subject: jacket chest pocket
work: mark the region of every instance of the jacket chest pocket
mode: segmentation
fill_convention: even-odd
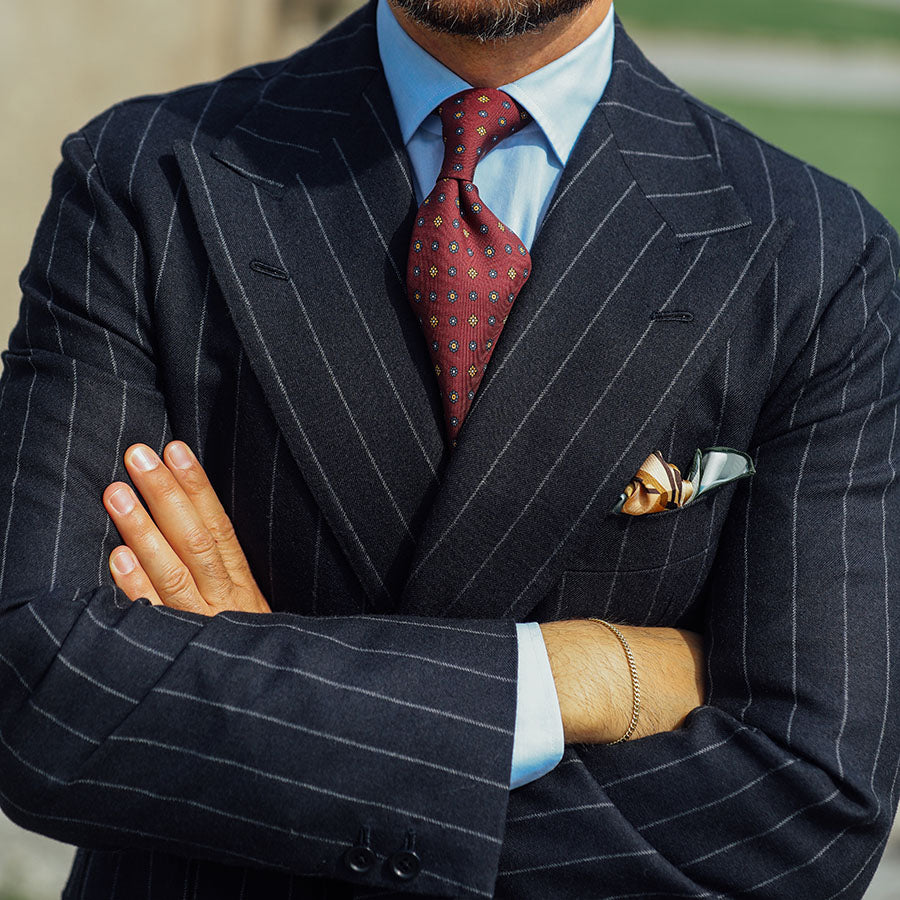
[[[731,484],[702,497],[685,507],[641,516],[610,515],[605,518],[594,540],[570,562],[563,574],[553,613],[553,618],[576,618],[594,616],[635,625],[670,625],[687,615],[698,600],[715,553],[718,536],[736,485]],[[544,607],[539,612],[552,612]]]

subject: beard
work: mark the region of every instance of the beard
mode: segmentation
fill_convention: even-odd
[[[535,32],[559,18],[570,15],[590,5],[595,0],[390,0],[390,2],[419,24],[434,31],[471,38],[480,42],[506,40],[525,33]]]

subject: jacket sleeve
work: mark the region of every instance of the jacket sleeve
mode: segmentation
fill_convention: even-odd
[[[900,301],[896,264],[900,259],[896,234],[886,225],[870,240],[840,290],[822,300],[819,321],[762,410],[751,447],[757,471],[734,496],[705,588],[709,693],[706,704],[691,713],[682,729],[613,747],[573,747],[555,771],[512,795],[496,896],[505,898],[576,897],[861,897],[883,852],[895,810],[900,749],[897,646],[900,639],[900,510],[898,404],[900,397]]]
[[[105,560],[118,538],[101,505],[102,489],[122,477],[121,454],[133,440],[168,436],[165,401],[158,389],[148,309],[138,285],[143,259],[133,211],[109,196],[91,150],[104,134],[99,128],[69,137],[23,278],[21,313],[5,357],[0,390],[0,806],[16,823],[63,841],[95,848],[150,848],[221,861],[344,878],[384,889],[399,886],[384,860],[413,844],[423,868],[405,888],[442,896],[489,895],[494,882],[505,823],[516,700],[516,635],[512,621],[440,622],[413,618],[220,615],[210,619],[130,602],[112,583]],[[373,857],[358,875],[347,868],[344,853],[364,835]]]

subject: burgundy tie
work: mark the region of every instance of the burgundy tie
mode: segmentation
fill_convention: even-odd
[[[516,296],[530,274],[531,258],[520,238],[485,206],[472,180],[477,163],[504,138],[522,128],[529,115],[500,90],[473,88],[452,95],[437,110],[443,123],[444,157],[437,183],[418,210],[412,234],[407,269],[407,293],[411,305],[424,332],[438,382],[450,448],[456,447],[457,437]]]

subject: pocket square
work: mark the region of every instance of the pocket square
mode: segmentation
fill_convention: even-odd
[[[656,450],[642,463],[633,479],[628,484],[614,507],[613,512],[628,515],[645,515],[680,508],[713,489],[739,479],[753,475],[756,471],[751,458],[746,453],[725,447],[713,447],[695,451],[687,476],[682,476],[680,469],[665,459],[660,451]]]

